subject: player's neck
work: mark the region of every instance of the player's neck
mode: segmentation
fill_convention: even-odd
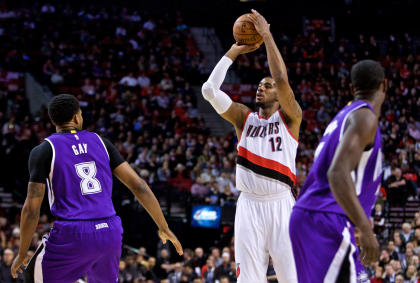
[[[374,110],[376,115],[379,117],[381,113],[381,105],[382,103],[378,101],[377,97],[379,96],[374,96],[374,97],[370,99],[359,96],[356,96],[355,98],[356,102],[358,100],[362,100],[367,102]]]
[[[65,124],[58,126],[56,124],[56,132],[59,133],[68,132],[73,130],[77,131],[79,130],[75,124],[73,123],[65,123]]]
[[[267,119],[272,116],[275,112],[279,110],[279,107],[273,106],[272,107],[264,108],[260,107],[259,110],[259,116]]]

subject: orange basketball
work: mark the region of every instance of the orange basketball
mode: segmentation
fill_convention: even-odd
[[[263,41],[262,37],[260,35],[256,30],[253,23],[246,16],[251,14],[245,14],[241,16],[235,21],[235,22],[233,26],[233,35],[236,42],[240,45],[252,45],[256,43],[262,43]]]

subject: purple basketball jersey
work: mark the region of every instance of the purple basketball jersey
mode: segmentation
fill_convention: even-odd
[[[352,112],[365,106],[374,112],[372,107],[364,101],[356,101],[350,103],[340,111],[327,127],[323,136],[315,152],[315,159],[311,169],[299,195],[296,206],[310,210],[338,213],[345,215],[344,211],[336,201],[331,191],[327,177],[327,173],[337,148],[342,137],[347,119]],[[358,198],[366,214],[370,215],[371,211],[376,199],[376,194],[379,188],[382,172],[381,139],[379,126],[373,146],[368,151],[364,151],[356,169],[351,173],[355,186]]]
[[[80,131],[82,132],[54,134],[45,139],[50,143],[53,153],[49,178],[47,179],[48,193],[51,211],[54,216],[59,219],[78,220],[97,219],[110,217],[116,214],[112,202],[112,173],[110,168],[108,152],[102,140],[97,134],[86,131]]]

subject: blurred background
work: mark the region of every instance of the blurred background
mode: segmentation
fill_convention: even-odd
[[[158,198],[172,230],[177,234],[185,249],[184,257],[177,256],[171,245],[162,245],[157,236],[157,227],[125,186],[115,180],[113,196],[114,205],[123,222],[124,231],[124,248],[120,265],[120,282],[235,282],[233,223],[238,192],[235,186],[236,137],[232,127],[221,119],[201,95],[200,90],[216,63],[233,44],[232,27],[237,17],[253,8],[265,16],[288,67],[290,83],[304,112],[297,161],[297,194],[311,166],[314,150],[327,124],[351,98],[348,85],[351,66],[359,60],[368,58],[380,61],[385,69],[390,86],[380,119],[384,157],[384,176],[377,203],[371,215],[372,224],[381,245],[381,261],[367,269],[370,282],[418,282],[420,235],[419,189],[420,157],[420,94],[420,37],[418,16],[420,2],[407,0],[343,1],[274,1],[233,1],[162,1],[0,1],[0,282],[24,282],[20,279],[12,280],[9,273],[10,265],[19,247],[19,226],[20,210],[25,199],[28,179],[27,161],[31,149],[56,130],[48,120],[46,105],[51,97],[60,93],[72,93],[79,99],[83,112],[85,129],[96,132],[112,141],[139,175],[147,181]],[[239,57],[232,66],[222,87],[232,98],[253,108],[257,83],[264,76],[269,75],[265,50],[264,45],[256,52]],[[53,222],[46,199],[39,225],[31,246],[34,251],[43,234],[48,233]],[[266,273],[268,282],[277,282],[271,263]]]

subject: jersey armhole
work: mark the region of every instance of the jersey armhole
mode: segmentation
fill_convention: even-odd
[[[51,183],[52,181],[53,174],[54,168],[56,155],[54,146],[52,142],[52,141],[47,138],[44,139],[50,144],[52,151],[52,158],[51,163],[49,177],[48,179]]]
[[[299,142],[297,138],[292,134],[288,126],[282,113],[280,109],[279,112],[279,113],[283,122],[284,125],[291,137],[299,144]]]
[[[241,134],[238,140],[238,145],[237,145],[238,147],[241,140],[244,130],[248,116],[252,113],[251,109],[250,112],[249,110],[244,119],[244,120],[242,128]]]
[[[108,159],[109,161],[110,159],[110,158],[108,150],[104,142],[100,136],[96,133],[94,133],[98,138],[102,144],[104,148],[106,153],[107,153]]]
[[[362,108],[367,108],[373,111],[368,105],[367,103],[363,103],[353,109],[349,112],[347,113],[342,122],[340,131],[339,142],[341,141],[342,136],[343,136],[346,129],[346,125],[347,121],[351,114],[358,110]]]

